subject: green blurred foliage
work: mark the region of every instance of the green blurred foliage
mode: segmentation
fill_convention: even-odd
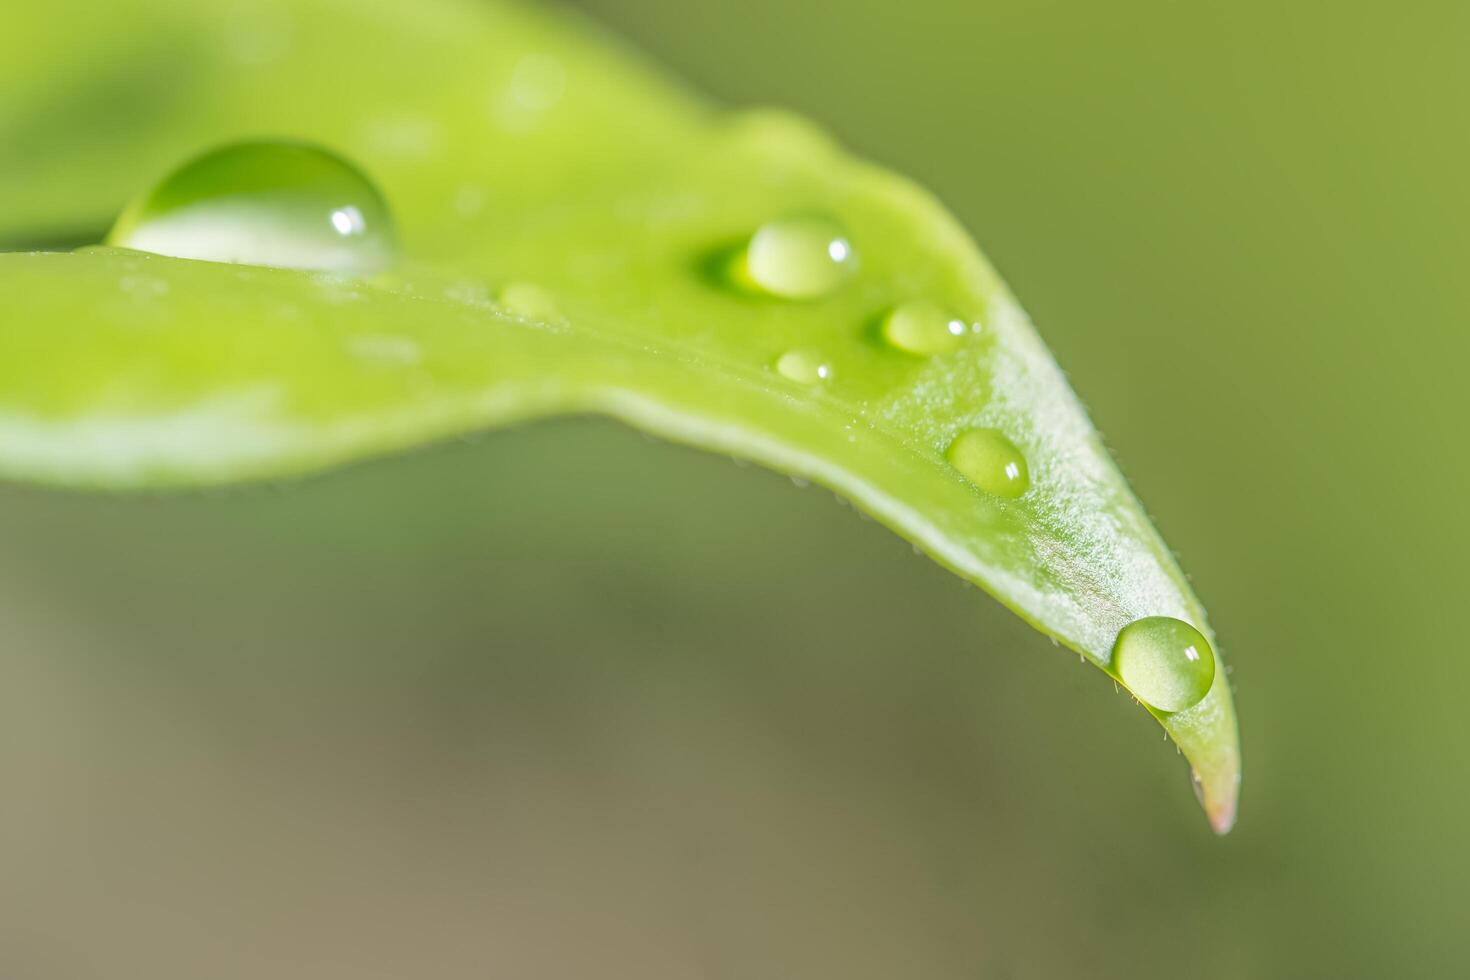
[[[10,798],[0,814],[0,974],[22,978],[244,976],[1447,977],[1463,975],[1470,793],[1460,785],[1467,661],[1450,640],[1470,522],[1462,506],[1465,336],[1469,133],[1461,124],[1470,11],[1458,5],[1085,3],[844,5],[596,0],[590,11],[723,100],[787,104],[822,120],[858,151],[919,177],[958,211],[1027,305],[1210,607],[1236,683],[1247,767],[1241,821],[1229,839],[1214,840],[1179,785],[1181,766],[1146,716],[999,608],[820,492],[594,423],[547,424],[292,485],[187,496],[107,498],[0,489],[0,765]]]

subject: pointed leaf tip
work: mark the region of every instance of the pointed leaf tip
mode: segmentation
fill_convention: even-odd
[[[45,167],[0,169],[0,240],[36,227],[103,226],[144,189],[134,182],[244,134],[293,133],[330,147],[373,175],[402,233],[402,263],[368,278],[229,265],[95,248],[74,254],[0,254],[0,475],[70,486],[190,486],[305,473],[463,433],[554,414],[600,412],[676,440],[763,463],[838,491],[1044,631],[1108,670],[1118,631],[1141,616],[1172,616],[1206,631],[1204,612],[1033,327],[964,230],[934,199],[905,180],[849,158],[809,125],[772,112],[723,117],[576,21],[514,4],[433,0],[367,10],[331,0],[293,0],[291,41],[263,68],[222,48],[206,0],[55,0],[16,11],[0,34],[0,119],[51,119],[56,105],[112,104],[117,77],[157,78],[149,39],[167,38],[187,53],[187,83],[133,91],[128,123],[69,140],[63,118],[33,131],[55,144],[23,148]],[[1240,771],[1234,711],[1222,669],[1202,702],[1159,718],[1196,771],[1209,823],[1222,834],[1234,824]],[[743,254],[759,228],[776,228],[749,283],[730,280],[708,258]],[[38,37],[67,37],[66,46],[44,52],[54,91],[29,83]],[[69,26],[101,17],[110,29],[76,33]],[[813,236],[811,216],[840,231]]]

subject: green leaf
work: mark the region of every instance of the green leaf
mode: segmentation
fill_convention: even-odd
[[[104,248],[0,255],[0,474],[71,487],[183,487],[303,474],[473,431],[553,414],[599,412],[672,440],[751,459],[833,488],[1058,640],[1113,673],[1113,642],[1126,624],[1151,615],[1185,620],[1210,635],[1204,612],[1023,313],[963,230],[932,198],[902,179],[847,157],[807,123],[777,112],[720,115],[580,23],[511,6],[437,0],[390,6],[318,0],[245,9],[181,0],[131,0],[96,9],[88,0],[54,0],[13,15],[0,45],[0,241],[16,246],[84,232],[92,241],[153,177],[217,143],[264,135],[325,143],[361,165],[380,183],[399,227],[404,261],[370,277],[217,264]],[[813,213],[840,220],[860,260],[859,272],[824,296],[802,302],[759,295],[730,279],[728,261],[763,223]],[[1226,670],[1218,669],[1203,701],[1177,712],[1153,712],[1190,761],[1213,826],[1224,832],[1234,820],[1240,761]],[[896,306],[918,302],[980,326],[945,353],[913,354],[884,338],[883,317]],[[973,469],[1018,451],[1030,488],[1014,500]],[[775,367],[792,350],[801,371]],[[1000,433],[957,444],[973,429]]]

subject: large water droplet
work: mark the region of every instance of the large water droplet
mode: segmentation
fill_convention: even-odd
[[[893,346],[910,353],[925,355],[947,353],[959,348],[971,328],[968,324],[931,302],[919,300],[906,303],[893,309],[884,320],[882,330],[884,338]]]
[[[977,428],[962,433],[950,445],[946,454],[948,460],[967,480],[990,494],[1007,498],[1017,498],[1029,488],[1029,475],[1024,455],[1009,439],[995,429]]]
[[[1171,712],[1179,711],[1197,704],[1209,691],[1215,676],[1215,661],[1211,647],[1202,634],[1188,623],[1169,617],[1158,616],[1143,618],[1130,623],[1120,632],[1112,651],[1112,664],[1119,677],[1135,696],[1157,710]]]
[[[746,254],[746,273],[753,284],[766,292],[788,299],[810,299],[822,296],[837,288],[856,269],[856,252],[841,227],[828,217],[806,216],[774,221],[762,226],[751,239]]]
[[[352,165],[322,148],[291,142],[251,142],[224,146],[187,162],[130,205],[108,235],[108,244],[175,257],[266,266],[361,273],[378,270],[393,261],[395,249],[391,219],[385,201],[373,185]]]
[[[831,363],[818,352],[810,349],[795,349],[782,354],[776,363],[777,370],[788,379],[804,384],[815,384],[829,380],[832,376]]]

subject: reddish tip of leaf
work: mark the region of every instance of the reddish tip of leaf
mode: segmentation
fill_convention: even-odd
[[[1237,797],[1232,793],[1228,798],[1216,801],[1206,809],[1207,816],[1212,829],[1218,835],[1222,836],[1229,833],[1235,824],[1237,812]]]

